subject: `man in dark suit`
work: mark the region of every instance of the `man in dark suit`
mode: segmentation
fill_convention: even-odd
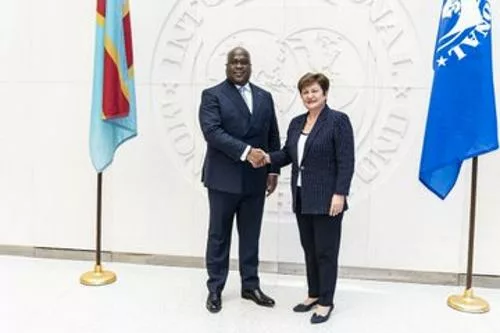
[[[249,52],[240,46],[231,50],[227,55],[226,74],[227,79],[219,84],[203,91],[199,114],[200,126],[207,144],[207,149],[202,172],[202,180],[208,191],[210,213],[208,237],[206,253],[206,265],[209,277],[207,283],[209,293],[206,303],[207,309],[213,313],[219,312],[222,306],[221,295],[228,275],[231,234],[234,216],[236,216],[239,239],[239,266],[242,288],[241,296],[245,299],[250,299],[259,305],[272,307],[276,302],[261,291],[258,276],[258,257],[259,241],[265,196],[270,194],[276,189],[278,169],[270,167],[262,167],[265,163],[263,151],[274,151],[280,148],[279,132],[271,94],[249,82],[251,71],[251,61]]]

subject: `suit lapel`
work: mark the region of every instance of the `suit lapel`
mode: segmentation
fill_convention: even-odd
[[[253,126],[257,126],[260,122],[263,110],[260,106],[263,100],[263,92],[252,84],[250,84],[252,96],[252,106],[251,121],[251,125]],[[249,112],[248,108],[247,109]]]
[[[259,106],[263,99],[262,92],[262,91],[252,84],[250,82],[250,86],[252,95],[252,105],[253,111],[252,115],[253,115],[259,110]]]
[[[250,83],[250,88],[252,92],[252,111],[251,115],[249,109],[250,119],[250,125],[248,128],[247,134],[252,128],[258,129],[262,127],[262,119],[265,115],[265,112],[270,109],[262,105],[265,99],[264,93],[262,90]]]
[[[302,163],[306,158],[308,153],[313,143],[324,124],[330,110],[329,108],[325,106],[319,115],[309,135],[305,145],[304,152],[302,160]]]
[[[224,93],[233,103],[236,107],[237,110],[246,118],[250,118],[251,115],[249,109],[235,85],[229,81],[226,81],[226,83],[224,89]]]

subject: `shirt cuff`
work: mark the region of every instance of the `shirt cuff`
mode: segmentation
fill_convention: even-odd
[[[253,148],[249,145],[248,144],[240,158],[241,161],[246,161],[248,153],[249,153],[251,148]]]

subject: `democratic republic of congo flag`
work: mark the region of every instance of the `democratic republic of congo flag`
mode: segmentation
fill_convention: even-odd
[[[112,162],[116,149],[125,141],[137,135],[136,112],[131,25],[128,0],[97,0],[96,36],[94,66],[93,90],[90,135],[90,153],[93,164],[97,172],[101,172]]]

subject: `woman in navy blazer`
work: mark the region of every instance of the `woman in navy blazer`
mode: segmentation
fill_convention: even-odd
[[[321,73],[307,73],[298,81],[298,88],[303,102],[308,112],[293,119],[289,126],[284,147],[279,151],[269,153],[266,160],[274,166],[282,167],[292,163],[292,180],[291,185],[293,201],[293,209],[297,219],[301,244],[304,250],[308,285],[308,297],[292,309],[296,312],[305,312],[315,308],[311,323],[321,323],[327,321],[334,307],[333,300],[337,279],[338,261],[343,213],[347,208],[346,198],[354,171],[354,143],[352,127],[348,116],[341,112],[330,109],[326,103],[329,86],[329,79]]]

